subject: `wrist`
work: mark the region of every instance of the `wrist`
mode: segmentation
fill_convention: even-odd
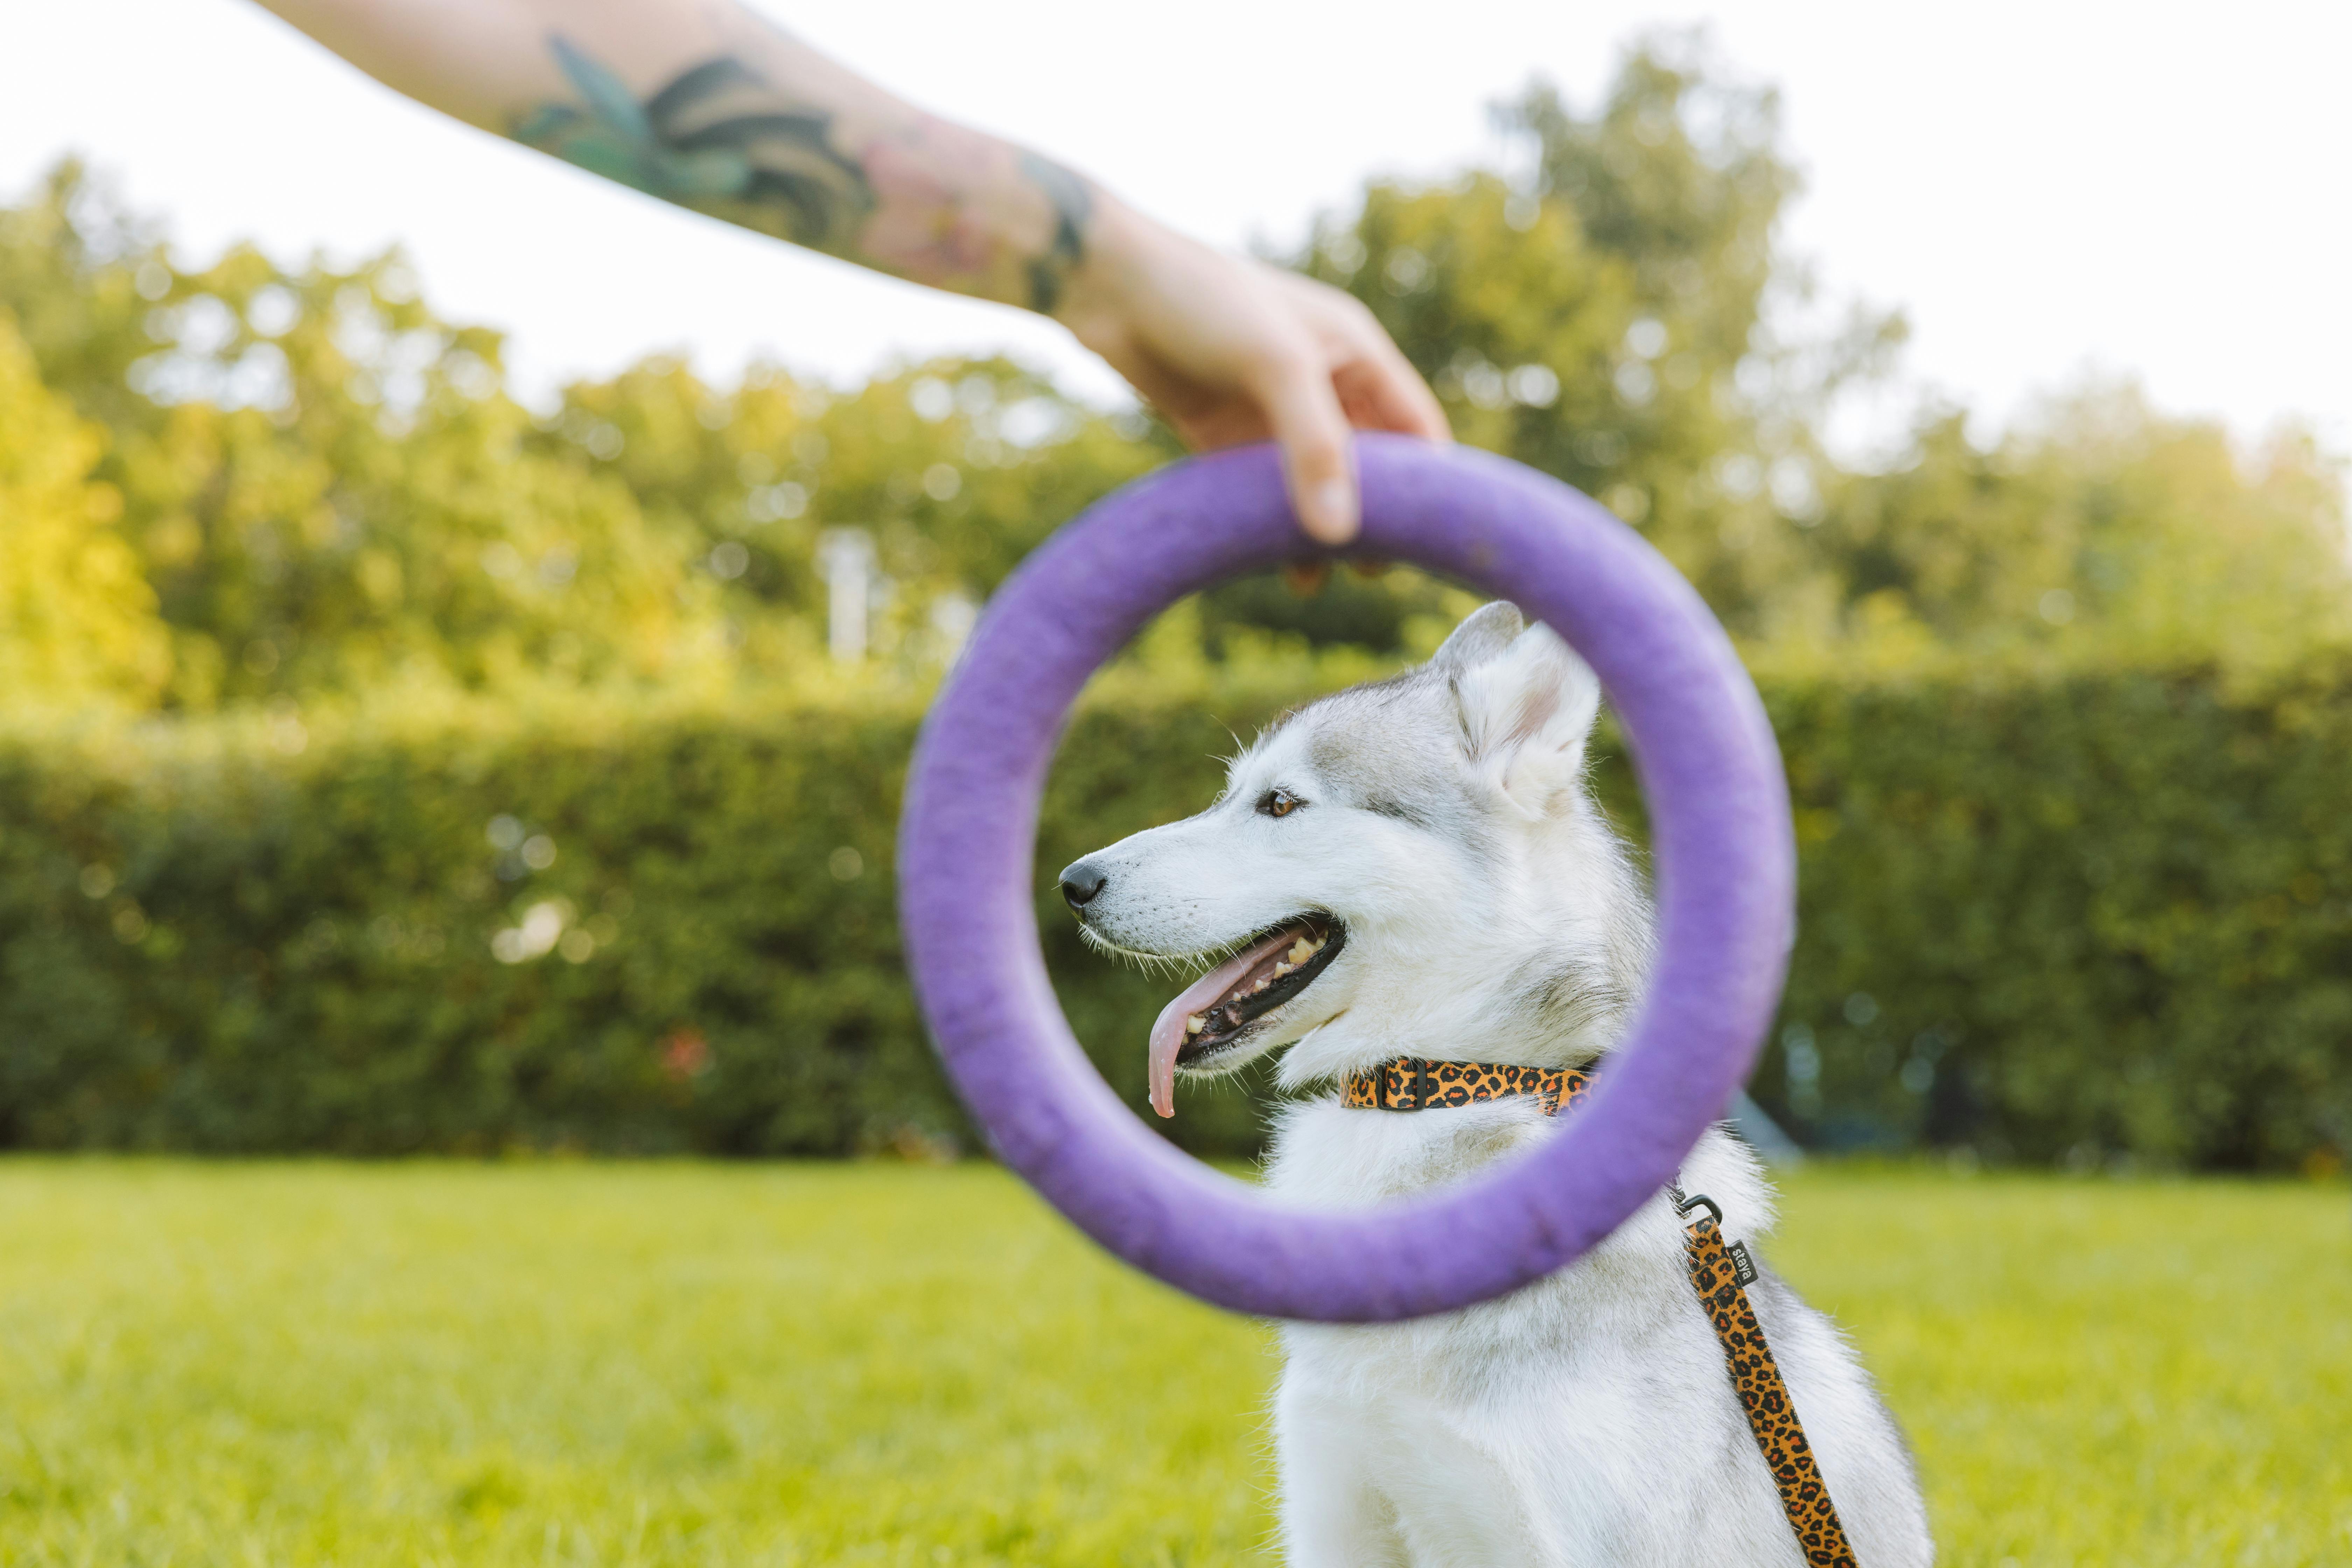
[[[1089,345],[1129,318],[1155,254],[1163,249],[1170,236],[1156,224],[1097,187],[1094,189],[1095,206],[1085,235],[1082,258],[1069,274],[1055,307],[1046,313]]]

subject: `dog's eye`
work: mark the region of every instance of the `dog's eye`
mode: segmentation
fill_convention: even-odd
[[[1287,816],[1305,803],[1284,790],[1277,788],[1267,792],[1257,804],[1256,809],[1260,814],[1277,818]]]

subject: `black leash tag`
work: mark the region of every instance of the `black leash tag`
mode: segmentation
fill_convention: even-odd
[[[1727,1245],[1727,1251],[1734,1266],[1736,1283],[1744,1289],[1758,1279],[1758,1272],[1743,1242],[1735,1241]]]

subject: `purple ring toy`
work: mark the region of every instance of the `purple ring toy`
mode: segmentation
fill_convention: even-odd
[[[1359,1213],[1298,1211],[1194,1161],[1158,1137],[1112,1093],[1076,1044],[1050,985],[1038,942],[1032,883],[1035,819],[1050,758],[1069,708],[1092,671],[1167,604],[1221,579],[1321,554],[1298,532],[1271,447],[1235,450],[1178,464],[1111,495],[1037,550],[998,594],[922,729],[909,777],[898,854],[902,923],[917,991],[949,1073],[1002,1157],[1092,1237],[1138,1268],[1214,1304],[1256,1315],[1334,1321],[1397,1320],[1461,1307],[1496,1296],[1578,1258],[1665,1183],[1743,1079],[1775,1010],[1793,931],[1794,853],[1782,765],[1759,700],[1721,629],[1694,591],[1646,542],[1583,495],[1509,460],[1389,436],[1357,442],[1365,518],[1358,552],[1412,562],[1513,601],[1561,633],[1593,666],[1622,723],[1652,816],[1662,947],[1648,995],[1586,1108],[1545,1142],[1479,1180]]]

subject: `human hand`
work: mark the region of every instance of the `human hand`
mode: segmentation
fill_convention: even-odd
[[[1272,437],[1281,447],[1286,482],[1303,529],[1321,543],[1342,544],[1356,535],[1361,515],[1349,454],[1350,429],[1395,431],[1443,442],[1452,438],[1444,414],[1430,390],[1361,302],[1338,289],[1264,264],[1222,254],[1106,201],[1089,233],[1085,262],[1072,272],[1054,314],[1086,345],[1111,363],[1196,450]]]

